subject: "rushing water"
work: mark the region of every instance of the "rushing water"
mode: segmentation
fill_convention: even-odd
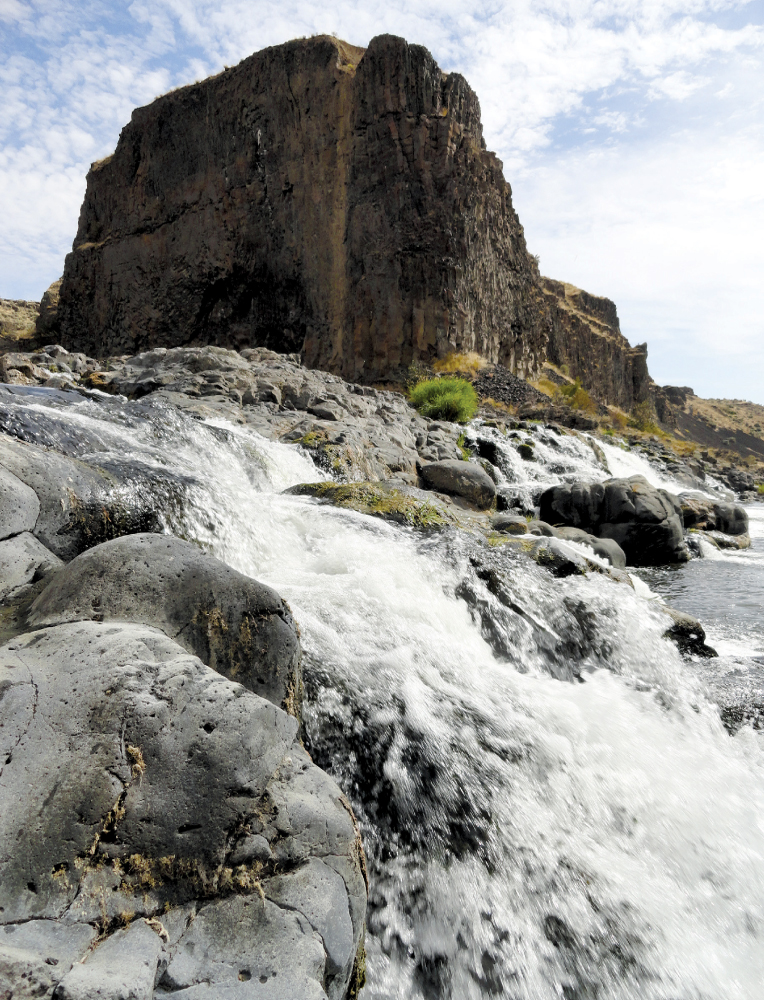
[[[363,828],[371,874],[366,1000],[507,998],[521,1000],[760,1000],[764,989],[764,749],[750,726],[729,737],[705,692],[695,664],[683,660],[666,639],[657,603],[601,575],[556,580],[534,565],[453,533],[427,535],[279,492],[291,484],[319,478],[310,460],[295,447],[274,444],[239,426],[198,422],[160,406],[21,396],[3,407],[6,428],[83,458],[134,469],[136,490],[150,493],[154,479],[176,477],[185,484],[183,508],[167,514],[167,527],[195,539],[236,568],[274,586],[289,602],[301,628],[305,659],[307,744],[317,761],[332,772],[351,798]],[[524,464],[493,430],[503,476],[531,499],[537,485],[572,477],[603,478],[607,475],[586,440],[532,429],[538,461]],[[694,561],[663,588],[674,603],[700,614],[694,581],[717,591],[717,612],[705,616],[714,639],[730,607],[722,586],[746,593],[744,557]],[[620,460],[652,475],[646,462],[605,448],[612,473]],[[486,584],[486,565],[499,574],[504,602]],[[760,636],[761,618],[750,608],[751,633]],[[660,570],[648,579],[655,592],[662,587]]]

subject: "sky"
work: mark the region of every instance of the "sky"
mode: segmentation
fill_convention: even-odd
[[[74,237],[89,164],[111,152],[133,109],[174,87],[201,79],[265,46],[316,33],[332,33],[362,47],[377,33],[391,32],[428,47],[444,70],[462,72],[479,96],[487,145],[501,157],[530,251],[539,255],[542,273],[615,300],[623,331],[632,344],[648,342],[648,367],[658,384],[691,385],[700,396],[764,400],[764,0],[478,0],[387,0],[386,4],[341,0],[330,4],[299,0],[0,0],[0,297],[36,299],[60,273]]]

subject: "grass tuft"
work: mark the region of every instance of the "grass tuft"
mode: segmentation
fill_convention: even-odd
[[[409,399],[418,411],[426,418],[466,423],[474,416],[478,405],[478,400],[473,386],[465,379],[450,377],[421,381],[409,390]]]

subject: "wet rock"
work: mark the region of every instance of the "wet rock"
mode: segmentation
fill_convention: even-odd
[[[622,549],[612,538],[599,538],[579,528],[567,527],[556,528],[556,536],[588,546],[599,556],[605,559],[615,568],[624,569],[626,565],[626,556]]]
[[[609,561],[612,566],[617,569],[624,569],[627,564],[627,558],[625,552],[617,542],[612,538],[597,538],[592,536],[590,541],[585,542],[592,548],[596,555]]]
[[[517,515],[513,515],[501,513],[494,516],[491,521],[493,529],[500,532],[513,535],[523,535],[528,533],[528,522],[524,517]]]
[[[582,556],[574,552],[559,539],[550,537],[544,537],[535,542],[530,551],[531,556],[537,564],[549,570],[553,575],[561,578],[573,575],[585,575],[588,569],[597,568]]]
[[[704,658],[713,658],[718,656],[716,650],[706,644],[706,634],[700,622],[692,616],[662,605],[661,609],[672,620],[672,624],[663,635],[674,642],[683,655],[694,655]]]
[[[396,523],[418,528],[442,528],[458,522],[458,515],[447,503],[426,491],[419,490],[402,483],[394,484],[381,482],[340,484],[332,482],[298,484],[283,491],[287,494],[297,496],[309,496],[326,501],[335,506],[350,509]]]
[[[721,477],[737,495],[756,489],[756,482],[753,476],[750,472],[732,467],[727,467],[722,470]]]
[[[528,526],[528,533],[533,535],[547,537],[559,537],[557,529],[543,520],[532,518],[527,522]]]
[[[749,520],[745,509],[738,504],[721,503],[701,493],[685,493],[678,497],[685,529],[696,529],[706,531],[718,531],[731,536],[748,534]]]
[[[238,572],[191,543],[168,535],[136,534],[105,542],[76,557],[43,591],[32,606],[28,621],[33,628],[83,620],[134,622],[156,626],[219,673],[238,682],[273,703],[298,716],[301,698],[300,647],[295,624],[288,608],[274,590]]]
[[[24,634],[2,648],[0,660],[0,758],[3,762],[0,793],[0,971],[4,946],[13,932],[27,936],[14,954],[27,951],[38,964],[52,955],[50,982],[63,997],[151,997],[155,978],[163,991],[198,987],[202,993],[270,981],[288,997],[343,997],[362,933],[367,895],[359,837],[350,809],[334,782],[314,765],[299,742],[297,721],[255,694],[210,669],[159,630],[142,625],[82,621]],[[259,835],[268,847],[259,860],[232,864],[243,843]],[[33,941],[27,927],[43,923],[64,929],[54,955],[47,935]],[[78,962],[96,927],[104,937],[83,963]]]
[[[630,565],[656,565],[685,562],[691,557],[684,538],[679,500],[667,491],[656,489],[641,476],[634,476],[628,479],[612,479],[600,484],[574,483],[551,487],[539,499],[540,517],[557,526],[579,527],[601,538],[613,540],[622,548]]]
[[[45,547],[30,532],[24,532],[0,542],[0,601],[6,600],[13,592],[27,584],[44,578],[50,573],[63,565],[62,561]]]
[[[751,547],[751,540],[748,534],[729,535],[719,531],[702,531],[691,528],[691,535],[693,539],[703,539],[718,549],[723,549],[742,550]]]
[[[40,504],[35,492],[11,472],[0,465],[0,540],[5,539],[15,534],[32,531],[36,524],[40,509]]]
[[[162,530],[158,515],[151,504],[134,495],[131,490],[121,491],[115,478],[80,461],[0,434],[0,464],[35,492],[40,506],[33,532],[37,539],[58,557],[67,562],[89,547],[110,538],[139,531]]]
[[[487,509],[494,503],[496,495],[495,484],[480,466],[466,461],[447,460],[421,466],[420,474],[427,488],[459,496],[471,503],[479,509]]]

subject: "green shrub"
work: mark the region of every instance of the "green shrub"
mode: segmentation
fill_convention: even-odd
[[[659,430],[652,406],[649,400],[644,400],[633,407],[629,421],[629,425],[643,432],[656,434]]]
[[[764,495],[764,483],[760,483],[757,487],[757,490],[759,493]]]
[[[478,401],[474,388],[466,379],[445,377],[418,382],[409,392],[409,400],[424,417],[465,423],[473,417],[477,409]]]
[[[597,408],[588,393],[581,384],[580,379],[576,378],[575,383],[562,385],[557,388],[560,395],[572,408],[577,409],[591,413],[597,413]]]

